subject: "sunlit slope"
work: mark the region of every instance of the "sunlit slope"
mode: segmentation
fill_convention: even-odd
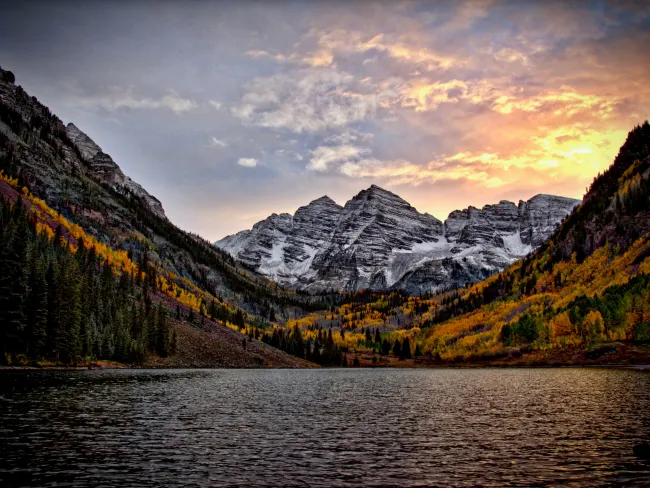
[[[19,189],[17,180],[0,172],[0,365],[72,365],[143,364],[159,366],[193,367],[296,367],[305,364],[261,342],[244,339],[234,324],[244,327],[244,314],[182,279],[145,261],[136,264],[127,252],[105,245],[65,218],[23,187]]]
[[[595,178],[583,201],[539,251],[496,276],[456,292],[432,298],[420,324],[423,329],[419,339],[425,352],[445,360],[489,359],[528,349],[544,350],[567,347],[591,347],[602,342],[650,340],[650,127],[647,122],[632,130],[614,162],[608,170]]]

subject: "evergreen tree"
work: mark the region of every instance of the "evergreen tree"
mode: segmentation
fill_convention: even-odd
[[[78,267],[76,261],[68,254],[61,259],[59,271],[61,278],[61,296],[60,319],[58,333],[56,339],[56,360],[65,363],[76,363],[80,356],[80,333],[81,308],[79,278]]]
[[[159,302],[157,309],[156,318],[157,318],[156,337],[156,352],[162,357],[168,356],[170,352],[170,327],[167,318],[167,312]]]
[[[412,358],[411,347],[410,342],[408,338],[405,338],[403,344],[402,343],[401,354],[400,359],[410,359]]]
[[[401,343],[400,345],[399,339],[396,339],[392,349],[393,355],[398,356],[396,357],[401,357],[402,352]]]
[[[36,249],[33,249],[29,265],[28,291],[26,301],[26,313],[28,346],[26,351],[28,356],[35,357],[39,357],[42,353],[46,344],[46,332],[48,309],[48,296],[47,283],[42,261],[36,254]]]
[[[300,358],[305,358],[305,347],[303,338],[302,333],[300,327],[295,326],[292,334],[294,355]]]
[[[8,227],[2,229],[2,234],[0,240],[0,361],[6,364],[6,354],[10,352],[14,360],[17,353],[21,352],[23,348],[22,340],[25,327],[25,320],[23,312],[25,291],[23,267],[24,261],[22,254],[25,243],[20,241],[24,238],[21,227],[24,220],[21,215],[22,205],[16,204],[12,214],[14,221],[10,223]]]

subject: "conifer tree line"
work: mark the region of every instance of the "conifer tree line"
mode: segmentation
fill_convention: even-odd
[[[299,358],[305,359],[311,362],[325,366],[347,366],[344,352],[341,347],[335,344],[333,338],[331,329],[326,332],[320,328],[314,340],[305,340],[300,328],[297,326],[291,329],[287,329],[275,328],[272,332],[254,327],[248,328],[248,334],[251,339],[255,338],[265,343]]]
[[[112,360],[131,363],[143,363],[151,353],[163,356],[174,354],[176,338],[168,320],[168,310],[160,305],[155,306],[148,291],[148,282],[124,273],[118,277],[111,266],[101,260],[93,248],[87,248],[81,239],[76,250],[63,237],[59,227],[51,240],[45,233],[38,233],[35,219],[19,197],[14,205],[0,198],[0,363],[5,365],[44,360],[64,364],[75,364],[83,360]]]
[[[324,366],[348,366],[347,354],[350,352],[348,347],[335,344],[332,329],[325,330],[321,327],[313,327],[309,329],[317,332],[313,339],[306,340],[300,328],[296,326],[291,329],[284,329],[276,328],[271,332],[252,327],[246,331],[251,339],[255,338],[290,354]],[[421,346],[417,345],[412,353],[411,342],[407,337],[401,341],[398,337],[393,344],[386,339],[382,339],[378,328],[372,334],[369,327],[365,330],[366,340],[363,345],[382,356],[392,354],[402,360],[422,357]],[[342,329],[337,332],[343,338],[346,331]]]

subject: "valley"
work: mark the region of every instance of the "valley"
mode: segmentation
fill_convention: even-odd
[[[582,202],[543,194],[517,204],[506,202],[452,212],[444,223],[416,210],[400,197],[373,184],[341,207],[325,196],[291,214],[273,215],[248,230],[220,240],[215,247],[198,236],[184,232],[166,218],[161,202],[123,174],[118,165],[74,124],[65,125],[44,106],[13,83],[13,74],[3,70],[0,85],[0,146],[2,210],[2,356],[5,365],[75,365],[102,361],[159,367],[227,367],[398,366],[466,364],[569,364],[647,362],[650,336],[650,213],[648,198],[650,125],[634,127],[611,168],[595,179]]]

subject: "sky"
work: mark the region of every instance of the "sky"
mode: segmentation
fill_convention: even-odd
[[[91,1],[20,1],[1,3],[0,66],[13,71],[20,84],[66,122],[73,122],[109,153],[125,172],[161,200],[169,219],[181,227],[213,240],[249,227],[272,213],[290,212],[325,194],[341,204],[373,183],[396,193],[420,210],[444,220],[452,210],[510,200],[515,202],[543,193],[581,198],[592,179],[610,165],[629,131],[650,116],[650,3],[641,1],[591,2],[518,1],[426,2],[323,2]]]

